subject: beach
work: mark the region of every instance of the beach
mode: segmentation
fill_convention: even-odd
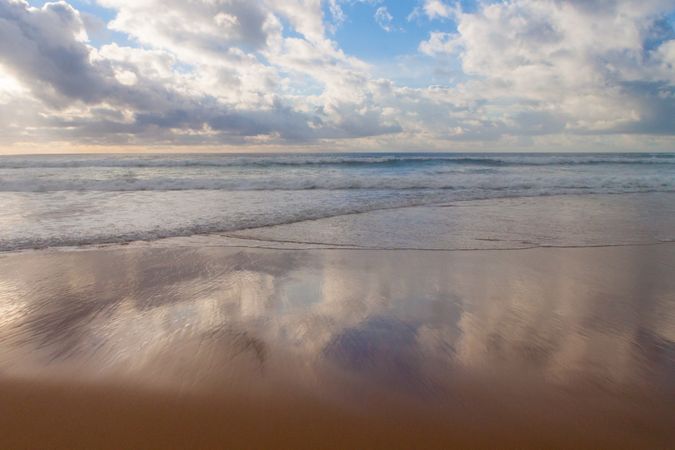
[[[187,448],[669,448],[675,441],[672,423],[675,394],[675,186],[673,154],[326,154],[324,155],[77,155],[0,157],[0,417],[0,449]]]
[[[675,1],[394,0],[0,0],[0,450],[75,450],[474,449],[675,450]]]
[[[414,448],[669,448],[673,443],[672,411],[675,404],[675,244],[671,243],[672,194],[642,194],[633,196],[565,197],[521,200],[510,208],[496,200],[453,207],[412,208],[344,216],[332,243],[326,241],[326,230],[335,229],[334,218],[233,233],[173,238],[158,241],[9,252],[0,255],[0,392],[0,448],[270,448]],[[415,219],[419,229],[412,240],[409,225],[376,240],[365,233],[376,223],[392,222],[394,213],[399,224]],[[614,217],[603,233],[591,233],[598,214],[610,216],[625,213],[623,221]],[[443,217],[448,233],[418,242]],[[584,223],[589,232],[575,238],[575,222]],[[470,217],[475,226],[466,228],[456,216]],[[539,224],[525,230],[518,222]]]

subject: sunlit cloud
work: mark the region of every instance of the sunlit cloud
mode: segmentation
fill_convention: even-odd
[[[404,5],[391,1],[320,0],[181,2],[102,0],[92,3],[73,2],[31,3],[20,0],[0,0],[0,148],[7,153],[28,151],[56,145],[90,150],[118,148],[195,150],[246,149],[377,150],[573,150],[580,140],[599,150],[672,150],[675,125],[675,37],[672,2],[662,0],[577,2],[519,0],[480,3],[427,0]],[[390,70],[393,60],[415,61],[414,79],[404,81]],[[384,55],[361,54],[348,38],[380,43]],[[363,10],[370,10],[370,25],[356,20]]]

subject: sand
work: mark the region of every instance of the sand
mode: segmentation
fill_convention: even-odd
[[[67,251],[53,250],[5,254],[0,259],[0,448],[452,448],[667,448],[675,445],[672,411],[675,400],[675,244],[629,246],[460,251],[310,249],[278,250],[228,247],[135,245]]]

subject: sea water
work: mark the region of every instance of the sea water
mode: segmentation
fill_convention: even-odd
[[[169,237],[232,232],[373,211],[444,204],[469,200],[610,194],[675,192],[675,153],[628,154],[392,154],[201,154],[0,156],[0,251],[59,246],[73,246],[161,239]]]

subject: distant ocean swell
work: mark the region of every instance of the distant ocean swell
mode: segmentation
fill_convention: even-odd
[[[489,192],[529,189],[545,195],[586,190],[591,193],[657,191],[670,191],[674,188],[675,154],[565,155],[468,155],[464,154],[418,155],[362,155],[159,155],[141,156],[137,155],[0,157],[0,192],[99,191],[155,191],[208,190],[240,191],[247,190],[421,190],[473,191],[482,196]]]
[[[178,157],[170,155],[132,156],[73,156],[66,158],[58,156],[8,157],[0,157],[0,169],[47,168],[65,168],[126,167],[130,168],[213,167],[231,167],[235,168],[287,166],[296,167],[311,166],[342,167],[392,167],[454,165],[485,166],[492,167],[543,166],[614,165],[669,164],[675,165],[675,154],[667,153],[651,153],[653,154],[583,155],[579,154],[567,155],[547,155],[543,154],[529,155],[518,154],[491,156],[466,156],[406,155],[402,156],[382,155],[301,155],[210,155],[206,154],[182,156]]]

